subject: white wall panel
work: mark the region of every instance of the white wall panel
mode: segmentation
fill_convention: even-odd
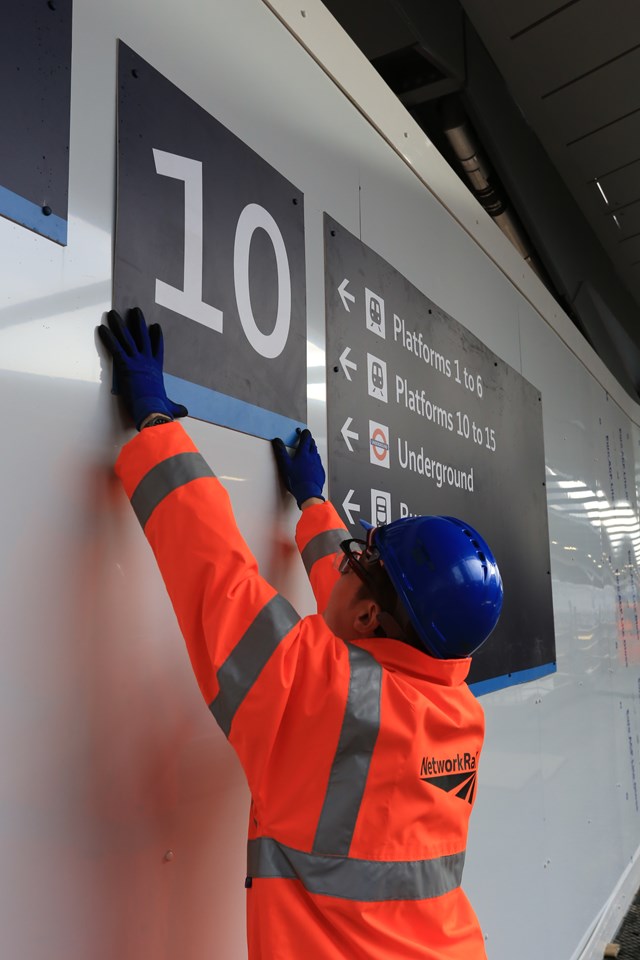
[[[554,332],[540,326],[539,319],[526,306],[521,307],[523,372],[542,392],[558,674],[549,680],[541,717],[541,750],[550,745],[560,761],[545,779],[545,865],[548,859],[546,915],[553,918],[554,946],[561,956],[570,956],[577,946],[576,930],[587,930],[604,903],[603,892],[612,889],[634,851],[639,830],[635,808],[631,820],[623,782],[630,776],[616,687],[629,685],[638,671],[624,668],[616,654],[618,620],[615,595],[615,570],[631,545],[625,537],[614,551],[605,527],[594,524],[594,516],[608,517],[613,508],[605,438],[631,429],[629,419],[586,372],[581,362],[569,351],[558,350]],[[631,499],[636,502],[632,463],[627,463]],[[633,459],[633,445],[627,443],[628,458]],[[613,470],[622,473],[622,466],[614,460]]]
[[[568,493],[585,490],[607,500],[610,482],[605,437],[624,434],[630,508],[637,513],[640,416],[560,311],[317,0],[301,5],[284,0],[271,4],[301,35],[311,54],[261,0],[169,1],[165,0],[75,0],[68,247],[62,248],[1,219],[0,388],[10,455],[0,477],[3,511],[0,590],[4,640],[0,648],[0,925],[6,957],[76,960],[189,960],[206,956],[243,960],[244,946],[244,844],[249,799],[238,762],[201,701],[153,558],[110,468],[127,433],[110,392],[110,367],[96,349],[94,327],[110,304],[115,172],[116,41],[121,38],[305,192],[309,340],[324,349],[322,211],[334,216],[542,391],[558,674],[485,697],[487,736],[464,884],[482,920],[491,960],[548,956],[570,959],[595,923],[637,849],[640,819],[636,802],[640,742],[637,634],[628,641],[626,663],[620,656],[620,609],[615,574],[625,556]],[[240,524],[267,577],[304,613],[311,609],[311,593],[291,542],[297,508],[280,493],[269,444],[192,420],[186,427],[230,492]],[[311,365],[309,422],[326,453],[324,368]],[[636,559],[623,584],[626,612],[635,606]],[[614,449],[612,471],[623,470],[618,448]]]
[[[581,896],[563,898],[564,912],[559,911],[558,892],[562,883],[573,883],[581,852],[601,843],[603,836],[615,871],[620,852],[620,837],[610,827],[611,779],[615,776],[612,761],[597,734],[601,727],[600,704],[607,712],[609,678],[606,666],[604,676],[598,670],[599,599],[603,593],[601,539],[581,507],[584,488],[597,490],[592,419],[595,407],[589,381],[585,380],[580,362],[573,356],[557,349],[551,331],[539,331],[535,319],[525,314],[523,325],[523,364],[530,377],[536,376],[543,398],[543,408],[556,636],[558,652],[558,673],[546,694],[541,722],[541,744],[552,745],[560,762],[545,783],[545,861],[549,861],[546,909],[553,911],[555,946],[568,955],[575,942],[565,943],[566,932],[586,924],[599,903],[591,888],[595,878],[592,870],[581,876]],[[593,789],[584,791],[584,776],[596,756],[605,767]],[[606,627],[599,639],[599,646],[606,642]],[[607,871],[606,857],[602,857],[602,870]],[[573,824],[570,832],[566,830],[567,819]]]
[[[479,769],[479,789],[470,829],[464,885],[478,915],[485,935],[487,953],[490,958],[508,958],[517,942],[518,956],[526,960],[534,960],[542,953],[553,955],[553,928],[541,923],[541,912],[545,899],[545,857],[546,829],[544,803],[544,776],[557,762],[557,754],[541,757],[540,740],[540,714],[543,693],[549,689],[549,677],[525,685],[503,689],[482,699],[486,714],[486,742]],[[522,904],[525,889],[527,904]]]

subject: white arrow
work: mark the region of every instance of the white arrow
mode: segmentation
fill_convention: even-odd
[[[360,512],[360,505],[351,502],[351,496],[356,492],[352,489],[350,489],[342,505],[345,513],[348,519],[349,524],[353,526],[354,520],[352,515],[352,511]]]
[[[346,347],[342,354],[340,356],[339,360],[342,366],[345,376],[350,382],[352,379],[348,369],[349,367],[355,371],[357,370],[357,364],[347,358],[351,350],[351,347]]]
[[[344,308],[350,313],[350,308],[347,301],[355,302],[355,296],[350,293],[346,290],[349,281],[346,277],[342,282],[338,288],[338,291],[342,300]]]
[[[351,439],[358,440],[360,435],[356,432],[349,430],[349,428],[352,422],[352,418],[350,416],[345,422],[341,430],[342,436],[349,451],[353,453],[353,448],[350,442]]]

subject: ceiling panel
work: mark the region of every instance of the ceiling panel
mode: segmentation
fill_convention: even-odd
[[[566,149],[561,143],[547,148],[551,156],[560,163],[568,163],[568,171],[573,167],[580,179],[586,182],[591,179],[606,177],[609,171],[615,170],[626,164],[638,159],[640,152],[640,114],[636,113],[603,130],[597,132]]]
[[[586,184],[576,186],[575,196],[579,206],[611,254],[615,254],[615,248],[624,234],[622,220],[618,217],[617,223],[613,218],[614,211],[611,205],[606,202],[598,190],[594,181]]]
[[[640,231],[640,199],[637,199],[623,208],[619,208],[615,211],[615,215],[621,226],[621,240],[630,235]]]
[[[640,64],[640,0],[574,0],[568,3],[547,4],[525,0],[487,4],[486,0],[462,0],[463,7],[505,80],[509,90],[604,247],[626,286],[640,304]],[[596,179],[601,183],[605,196],[598,190]]]
[[[572,83],[551,96],[539,101],[536,112],[543,126],[544,136],[569,146],[591,135],[596,131],[609,127],[623,118],[640,111],[640,46],[637,49],[607,66]]]
[[[532,26],[524,32],[514,32],[509,22],[509,13],[502,1],[498,7],[483,0],[462,0],[463,7],[497,64],[508,76],[511,89],[526,101],[548,96],[560,87],[604,66],[640,44],[640,18],[638,14],[638,0],[610,0],[606,4],[599,0],[584,0],[571,4],[560,4],[554,15],[537,21],[527,0],[511,4]]]
[[[597,73],[620,57],[631,51],[640,44],[640,21],[637,16],[637,0],[610,0],[605,4],[600,0],[582,0],[577,4],[561,9],[558,13],[527,32],[516,37],[505,35],[505,56],[511,58],[514,75],[516,70],[524,89],[531,96],[538,95],[544,99],[560,88],[592,73]],[[619,27],[622,23],[628,26],[623,32]]]
[[[627,267],[636,265],[640,260],[640,232],[625,239],[620,241],[619,246],[623,252],[624,260]]]
[[[638,159],[622,166],[616,170],[600,175],[599,182],[611,207],[615,207],[630,201],[637,197],[638,184],[640,180],[640,140],[637,144]]]
[[[534,29],[535,25],[550,19],[554,19],[558,12],[585,0],[573,0],[569,2],[565,0],[527,0],[527,2],[514,2],[514,0],[494,0],[490,4],[485,0],[470,0],[461,4],[465,8],[474,8],[474,16],[471,15],[471,9],[467,10],[471,19],[476,25],[476,29],[481,33],[477,20],[483,19],[498,22],[504,35],[509,37],[513,36],[524,35]]]

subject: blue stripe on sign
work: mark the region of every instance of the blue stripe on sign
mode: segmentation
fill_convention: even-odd
[[[548,663],[537,667],[519,671],[509,674],[474,683],[469,684],[469,687],[475,696],[479,696],[515,685],[535,680],[553,673],[557,671],[557,667],[556,663]]]
[[[304,429],[306,424],[273,412],[172,375],[164,374],[164,378],[167,392],[173,401],[182,403],[188,408],[190,416],[209,422],[217,424],[268,440],[279,436],[288,445],[292,445],[297,439],[296,428]]]
[[[0,214],[42,235],[63,245],[67,245],[67,221],[54,214],[45,217],[42,211],[42,207],[22,197],[8,189],[0,185]]]

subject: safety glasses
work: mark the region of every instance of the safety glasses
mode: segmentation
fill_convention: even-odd
[[[367,540],[349,539],[340,543],[340,551],[335,556],[334,567],[342,574],[350,570],[364,583],[370,596],[379,604],[381,612],[378,616],[379,626],[375,632],[375,636],[385,636],[397,639],[404,639],[405,633],[396,617],[397,595],[389,579],[383,572],[384,565],[379,550],[371,541],[376,528],[370,528]]]
[[[362,540],[353,538],[343,541],[340,545],[340,552],[336,556],[334,565],[341,575],[351,569],[368,588],[373,596],[377,593],[375,580],[369,573],[365,565],[379,562],[380,556],[378,549]]]

